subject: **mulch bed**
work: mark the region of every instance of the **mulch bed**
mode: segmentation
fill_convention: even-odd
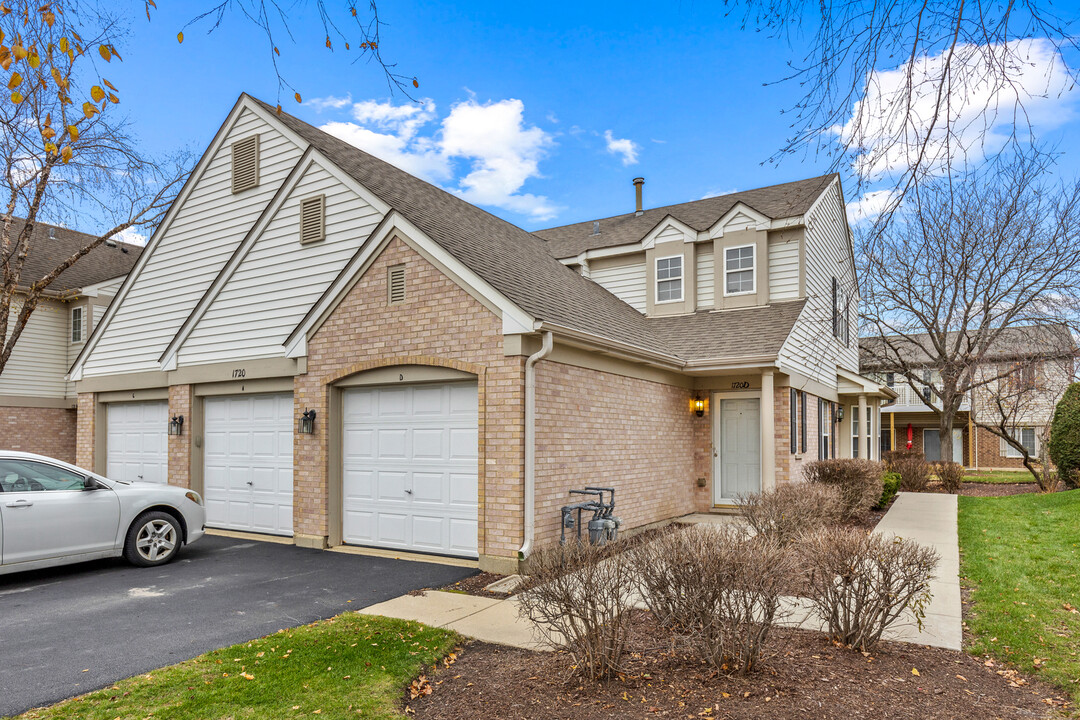
[[[672,651],[668,636],[645,612],[636,627],[624,676],[604,682],[584,681],[569,677],[571,658],[565,653],[542,653],[473,642],[457,653],[455,662],[426,678],[432,694],[403,700],[407,713],[418,718],[486,718],[544,720],[576,720],[588,718],[727,718],[733,720],[802,718],[852,720],[859,718],[926,719],[1047,718],[1068,707],[1057,691],[1023,677],[989,659],[974,658],[959,652],[887,642],[869,656],[832,645],[822,633],[776,628],[770,645],[774,654],[764,660],[758,672],[736,679],[720,675],[693,659]]]
[[[960,495],[983,497],[997,497],[1042,492],[1036,483],[992,483],[964,482],[961,487]]]

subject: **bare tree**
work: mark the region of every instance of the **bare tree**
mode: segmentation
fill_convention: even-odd
[[[1010,332],[1035,325],[1054,324],[1074,329],[1077,325],[1080,278],[1080,185],[1056,186],[1045,179],[1045,167],[1029,159],[992,167],[956,180],[942,178],[917,190],[920,201],[902,209],[885,233],[870,238],[860,256],[863,307],[862,314],[864,364],[895,371],[921,396],[924,384],[929,390],[923,401],[938,415],[942,458],[952,458],[952,429],[961,406],[973,390],[997,383],[1003,373],[985,371]]]
[[[729,13],[741,17],[744,26],[790,41],[794,37],[807,48],[801,58],[789,62],[790,74],[777,82],[796,82],[804,95],[789,111],[793,134],[772,159],[819,151],[831,158],[833,170],[854,169],[861,193],[870,184],[888,178],[889,188],[876,191],[881,217],[874,229],[879,232],[902,201],[919,184],[990,157],[1041,154],[1033,139],[1030,109],[1040,101],[1070,91],[1078,72],[1066,64],[1065,53],[1078,47],[1068,19],[1059,14],[1064,6],[1033,0],[951,0],[929,3],[922,0],[895,0],[886,4],[864,0],[826,0],[810,5],[794,0],[728,0]]]
[[[159,163],[139,153],[123,119],[116,117],[119,92],[98,70],[120,57],[115,44],[121,34],[112,19],[85,6],[21,1],[0,4],[0,74],[10,93],[0,95],[0,190],[4,194],[0,222],[0,370],[2,372],[36,308],[62,273],[109,239],[131,228],[153,228],[171,203],[185,175],[183,156]],[[33,230],[39,221],[63,222],[77,218],[81,224],[94,217],[105,230],[40,276],[25,277]]]
[[[1016,347],[1013,360],[997,363],[995,367],[983,370],[996,378],[982,387],[973,399],[972,412],[976,425],[988,431],[1018,453],[1024,465],[1044,492],[1052,492],[1060,488],[1059,480],[1052,471],[1048,456],[1048,444],[1054,407],[1074,378],[1075,350],[1067,329],[1061,329],[1067,340],[1052,349],[1044,347],[1043,352],[1034,352],[1035,346]]]

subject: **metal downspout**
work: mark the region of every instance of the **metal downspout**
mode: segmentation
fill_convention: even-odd
[[[553,348],[553,335],[551,331],[544,331],[542,337],[542,345],[539,351],[528,357],[525,366],[525,426],[524,509],[524,540],[518,552],[518,559],[524,561],[531,555],[535,531],[535,430],[536,396],[535,364],[550,354]]]

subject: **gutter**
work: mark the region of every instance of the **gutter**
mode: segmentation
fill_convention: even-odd
[[[524,482],[524,540],[518,552],[518,560],[525,560],[531,555],[535,532],[535,479],[536,431],[535,427],[536,403],[536,391],[535,366],[538,361],[548,356],[553,348],[553,333],[549,330],[543,332],[541,349],[527,358],[525,366],[525,455]]]

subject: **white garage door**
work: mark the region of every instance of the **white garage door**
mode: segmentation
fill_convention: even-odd
[[[115,480],[167,483],[168,455],[167,447],[168,401],[150,401],[146,402],[111,403],[106,406],[106,429],[107,437],[106,460],[106,476]]]
[[[262,395],[207,397],[204,402],[204,495],[208,526],[236,530],[282,535],[292,535],[293,451],[292,417],[293,401],[291,393]]]
[[[478,431],[477,386],[474,382],[350,389],[345,392],[343,406],[343,536],[345,542],[477,558],[478,498]]]

